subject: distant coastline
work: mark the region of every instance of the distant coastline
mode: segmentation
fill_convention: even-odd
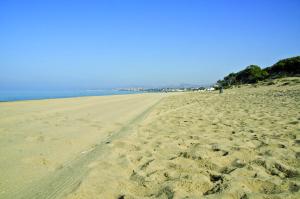
[[[102,90],[98,89],[100,90],[88,90],[66,91],[0,91],[0,102],[20,101],[29,100],[39,100],[48,99],[67,98],[81,97],[94,96],[104,96],[117,95],[132,94],[143,93],[143,91],[131,91],[109,90]]]

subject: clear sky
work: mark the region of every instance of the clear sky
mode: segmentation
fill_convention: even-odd
[[[300,0],[294,0],[194,0],[118,0],[94,0],[0,0],[0,90],[65,89],[105,88],[135,86],[156,86],[171,85],[183,83],[212,83],[231,72],[237,71],[252,63],[265,67],[270,65],[283,58],[300,55]]]

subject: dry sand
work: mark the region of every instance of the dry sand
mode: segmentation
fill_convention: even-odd
[[[10,195],[5,193],[19,193],[15,195],[30,198],[100,199],[159,198],[235,198],[239,199],[256,198],[299,198],[300,180],[300,78],[281,79],[274,85],[245,86],[227,90],[221,96],[217,92],[205,93],[186,93],[171,95],[163,95],[145,94],[137,96],[127,96],[128,104],[122,102],[122,96],[113,97],[115,102],[101,102],[103,98],[83,98],[64,100],[51,105],[52,100],[0,104],[1,115],[0,128],[1,187],[0,199]],[[27,189],[19,189],[23,184],[29,184]],[[31,178],[39,183],[30,182]],[[12,174],[16,169],[20,173]]]
[[[164,96],[161,94],[139,94],[137,95],[103,96],[99,97],[86,97],[62,99],[38,100],[14,102],[6,102],[0,103],[0,198],[23,198],[27,199],[36,198],[56,198],[69,191],[73,188],[86,171],[83,167],[95,158],[91,152],[101,147],[101,143],[109,138],[113,135],[116,136],[124,126],[128,125],[132,120],[140,117],[146,111]]]

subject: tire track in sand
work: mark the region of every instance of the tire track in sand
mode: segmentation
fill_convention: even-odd
[[[83,152],[73,160],[64,165],[62,168],[56,170],[52,173],[38,181],[31,184],[30,186],[21,188],[15,192],[9,195],[5,196],[5,198],[22,199],[48,199],[61,198],[65,196],[75,190],[80,185],[83,178],[87,174],[89,170],[88,166],[91,162],[107,153],[107,144],[117,139],[121,138],[127,134],[139,123],[143,121],[146,117],[152,110],[162,99],[160,100],[148,108],[143,112],[132,120],[126,125],[119,130],[109,136],[104,140],[96,145],[91,150]]]

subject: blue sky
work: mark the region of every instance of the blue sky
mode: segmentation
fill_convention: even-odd
[[[41,1],[25,0],[0,0],[0,90],[67,89],[105,88],[135,86],[160,86],[184,83],[203,84],[214,82],[231,72],[237,71],[251,64],[257,64],[263,67],[268,66],[283,58],[300,55],[300,0],[251,0],[247,1],[233,0],[121,0],[117,1],[111,0],[104,1],[82,0],[45,0]]]

